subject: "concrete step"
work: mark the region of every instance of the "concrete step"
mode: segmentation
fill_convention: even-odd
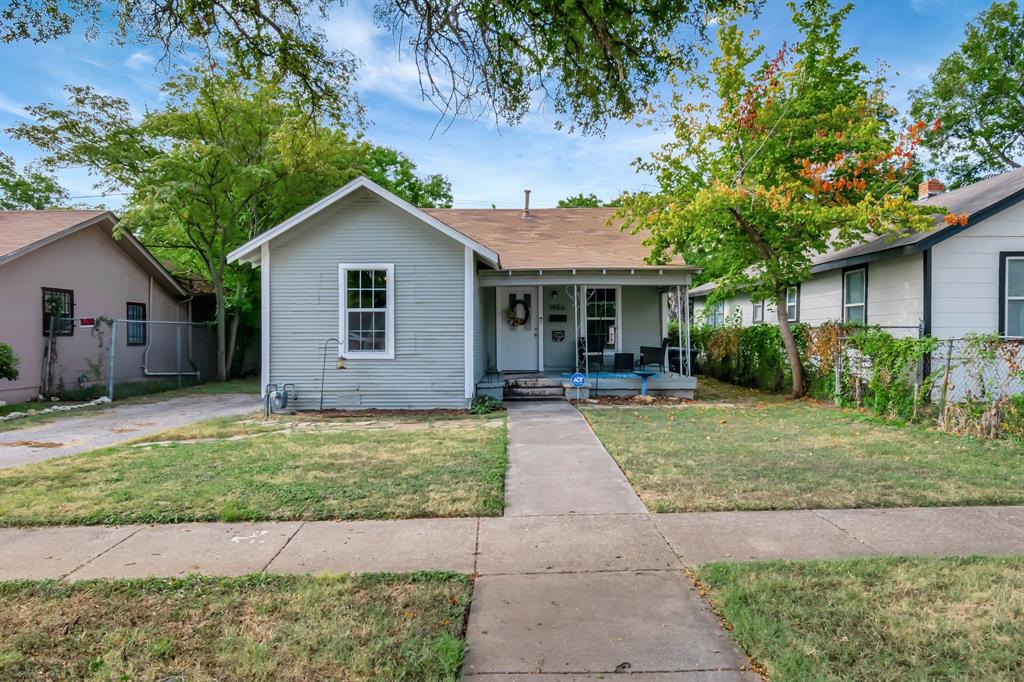
[[[523,397],[527,398],[546,397],[557,397],[561,398],[564,394],[564,389],[560,386],[542,386],[532,387],[510,386],[506,385],[504,393],[506,397]]]
[[[509,378],[505,379],[505,387],[520,389],[561,387],[563,382],[559,379],[551,377],[525,377],[521,378]]]

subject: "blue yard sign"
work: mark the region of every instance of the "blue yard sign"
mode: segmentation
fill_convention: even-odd
[[[578,388],[583,386],[585,384],[586,378],[583,373],[575,372],[571,377],[571,381],[572,385]]]

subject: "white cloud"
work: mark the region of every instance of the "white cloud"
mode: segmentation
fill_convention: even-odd
[[[0,111],[22,118],[30,118],[27,112],[23,106],[14,102],[1,92],[0,93]]]
[[[142,51],[138,51],[131,54],[125,61],[125,65],[129,68],[136,71],[147,69],[151,69],[156,65],[157,61],[154,57]]]

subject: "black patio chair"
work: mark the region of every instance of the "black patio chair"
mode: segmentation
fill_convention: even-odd
[[[640,369],[644,369],[649,365],[656,364],[659,368],[664,373],[666,361],[669,341],[666,337],[660,347],[648,346],[640,346]]]
[[[614,372],[631,372],[635,369],[634,364],[634,357],[633,353],[614,353]]]

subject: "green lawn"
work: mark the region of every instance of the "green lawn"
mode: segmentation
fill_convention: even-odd
[[[0,471],[0,525],[109,524],[198,521],[353,519],[392,519],[425,517],[500,516],[503,510],[506,457],[505,417],[471,418],[339,418],[280,417],[270,421],[220,419],[149,437],[153,441],[175,441],[163,444],[125,445]]]
[[[853,410],[844,410],[813,401],[793,401],[701,378],[697,402],[677,407],[581,407],[583,413],[651,512],[1004,504],[1024,504],[1024,457],[1018,445],[947,435],[922,426],[887,423]]]
[[[7,680],[295,680],[456,680],[463,657],[463,622],[469,607],[471,587],[468,577],[451,574],[412,574],[317,577],[251,576],[228,579],[196,577],[167,580],[92,581],[70,584],[55,582],[0,582],[0,678]]]
[[[130,404],[151,403],[187,395],[208,394],[243,393],[258,394],[260,390],[259,379],[239,379],[222,382],[209,382],[196,385],[186,385],[180,389],[176,388],[176,380],[166,379],[153,379],[153,380],[120,384],[115,387],[116,401],[109,403],[63,412],[30,415],[9,421],[0,421],[0,431],[14,430],[27,426],[69,417],[78,417],[120,405]],[[71,393],[64,401],[54,403],[34,401],[0,406],[0,417],[14,412],[26,412],[30,410],[39,410],[67,403],[87,402],[107,392],[101,387],[96,387],[80,394]]]
[[[1024,556],[997,558],[938,559],[880,558],[832,561],[708,564],[697,573],[714,607],[732,628],[731,634],[745,652],[766,669],[772,682],[819,680],[843,680],[871,682],[886,680],[1024,680]]]

